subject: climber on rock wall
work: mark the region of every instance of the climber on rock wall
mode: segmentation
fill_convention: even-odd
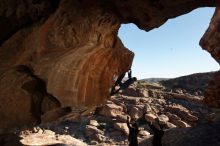
[[[132,72],[130,68],[128,71],[128,80],[126,80],[126,81],[122,83],[122,79],[123,79],[126,73],[121,74],[116,81],[113,87],[112,86],[111,95],[113,95],[117,93],[121,90],[125,90],[126,89],[132,84],[136,81],[137,81],[137,78],[136,77],[132,77]],[[118,84],[120,88],[116,90],[115,87],[118,86]]]

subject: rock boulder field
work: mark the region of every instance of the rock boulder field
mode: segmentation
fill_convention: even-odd
[[[219,127],[220,129],[220,109],[207,107],[207,105],[192,101],[186,100],[193,97],[194,99],[195,95],[188,94],[187,89],[185,99],[176,98],[172,93],[168,98],[166,88],[153,88],[154,85],[144,87],[147,83],[137,83],[130,88],[135,88],[146,91],[151,90],[151,92],[157,92],[157,96],[146,96],[136,97],[120,94],[113,96],[103,105],[99,107],[93,112],[88,115],[80,117],[77,121],[73,120],[71,116],[66,117],[66,119],[62,121],[58,121],[40,125],[29,128],[17,129],[6,135],[0,136],[0,145],[4,146],[8,145],[13,146],[13,143],[19,142],[24,145],[53,145],[57,144],[64,145],[87,145],[110,146],[115,145],[119,146],[123,145],[124,146],[128,145],[128,141],[129,129],[127,125],[127,116],[131,119],[130,123],[137,122],[139,129],[138,138],[139,146],[145,146],[152,145],[152,139],[154,138],[155,134],[148,124],[150,122],[156,127],[163,127],[164,134],[161,141],[164,146],[196,146],[194,145],[205,146],[214,145],[218,146],[220,143]]]
[[[110,90],[114,82],[114,78],[125,72],[131,67],[134,55],[134,53],[124,47],[117,35],[121,24],[133,23],[141,29],[148,31],[161,26],[169,19],[185,14],[199,7],[216,7],[220,6],[220,0],[178,0],[174,1],[166,0],[148,0],[144,1],[140,0],[97,0],[95,1],[87,0],[1,0],[0,5],[0,102],[0,128],[11,128],[21,126],[34,125],[42,123],[42,117],[46,118],[47,113],[60,113],[54,116],[56,121],[62,116],[73,110],[82,114],[88,113],[92,109],[98,105],[102,104],[110,98]],[[220,18],[219,8],[217,8],[209,28],[203,37],[200,44],[205,49],[220,63],[219,39],[218,38]],[[212,106],[220,107],[219,99],[220,95],[219,75],[217,74],[205,93],[207,103]]]

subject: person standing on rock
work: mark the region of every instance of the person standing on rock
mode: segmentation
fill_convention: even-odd
[[[149,127],[150,127],[154,134],[153,141],[152,140],[153,146],[162,146],[162,138],[164,134],[164,130],[163,129],[164,127],[161,123],[160,125],[159,117],[158,119],[157,117],[156,122],[154,125],[153,123],[146,120],[147,123]],[[156,124],[157,122],[157,126]]]
[[[128,115],[127,118],[127,125],[129,129],[129,137],[128,135],[129,146],[138,146],[138,139],[137,141],[138,133],[139,133],[138,124],[135,122],[131,124],[130,121],[130,119]]]
[[[151,124],[148,124],[151,129],[152,129],[154,134],[153,141],[153,146],[162,146],[162,138],[164,134],[164,132],[160,124],[159,127],[156,126],[150,123]]]
[[[147,113],[144,113],[142,117],[139,119],[139,123],[144,124],[142,125],[147,124],[153,132],[154,136],[153,135],[153,140],[152,142],[153,146],[162,146],[162,138],[164,134],[164,125],[162,124],[160,124],[159,117],[155,114],[157,117],[155,122],[154,123],[150,121],[147,121],[145,118],[145,114]]]
[[[125,90],[126,89],[132,84],[136,81],[137,81],[137,78],[136,77],[132,77],[131,73],[132,74],[131,68],[130,70],[129,68],[128,75],[128,80],[127,80],[123,83],[122,84],[122,79],[123,79],[126,73],[123,74],[118,77],[117,81],[116,81],[114,86],[113,86],[111,91],[111,95],[113,95],[117,93],[121,90]],[[119,84],[120,88],[116,90],[115,89],[116,85],[117,87]]]

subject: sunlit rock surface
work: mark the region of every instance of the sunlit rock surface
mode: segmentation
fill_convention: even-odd
[[[171,0],[156,1],[150,0],[146,1],[136,0],[121,1],[115,0],[99,1],[81,0],[24,0],[2,0],[0,3],[0,27],[1,31],[0,40],[0,56],[1,60],[0,65],[0,81],[1,85],[0,100],[1,109],[0,113],[1,119],[0,124],[2,128],[31,124],[40,123],[43,116],[49,111],[59,108],[74,107],[77,109],[83,107],[88,109],[102,103],[111,96],[109,94],[110,89],[114,82],[113,78],[128,70],[131,66],[134,55],[131,51],[124,47],[117,35],[121,23],[135,23],[139,28],[147,31],[160,26],[165,23],[168,19],[187,13],[196,8],[206,6],[220,6],[220,1],[216,0],[215,1],[205,0],[202,1],[188,0],[169,1]],[[36,87],[28,88],[33,85],[29,78],[33,78],[36,83]],[[12,121],[19,115],[21,120],[16,123]],[[44,89],[38,89],[38,84],[46,86]],[[8,75],[12,71],[14,72]]]

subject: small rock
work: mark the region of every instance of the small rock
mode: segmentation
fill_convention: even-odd
[[[143,111],[140,109],[136,107],[132,107],[129,113],[129,115],[130,115],[132,119],[136,120],[143,116]]]
[[[118,115],[117,114],[116,119],[118,122],[126,123],[127,121],[127,115]]]
[[[174,120],[181,120],[181,118],[174,114],[172,114],[169,112],[166,113],[166,114],[171,121]]]
[[[145,120],[147,120],[149,122],[154,122],[157,117],[153,114],[149,113],[147,114],[145,114]]]
[[[206,119],[211,122],[216,122],[220,121],[220,113],[219,112],[217,113],[212,113],[207,116]]]
[[[43,134],[51,135],[55,135],[55,132],[54,132],[50,130],[45,130],[44,129]]]
[[[149,95],[148,90],[141,90],[141,94],[145,97],[149,97]]]
[[[173,120],[170,122],[181,128],[191,127],[189,126],[191,125],[189,125],[185,122],[181,120]]]
[[[34,127],[32,130],[33,133],[38,133],[40,129],[40,127]]]
[[[170,129],[178,127],[177,126],[169,122],[166,122],[165,127],[165,128]]]
[[[145,104],[144,110],[146,113],[150,113],[152,110],[152,109],[149,104]]]
[[[179,94],[183,94],[183,91],[180,89],[175,89],[174,92]]]
[[[145,108],[145,105],[141,104],[138,104],[134,106],[142,110]]]
[[[169,118],[165,115],[164,114],[159,116],[159,121],[163,124],[164,124],[169,121]]]
[[[127,126],[127,123],[114,123],[114,125],[113,125],[115,129],[116,129],[126,134],[127,136],[129,134],[129,130]]]
[[[139,136],[144,137],[150,136],[150,133],[149,132],[145,130],[141,130],[140,132],[139,130]]]
[[[194,122],[198,121],[198,117],[195,116],[189,113],[188,112],[187,116],[185,116],[187,120],[187,121]]]
[[[139,102],[140,101],[142,103],[149,103],[149,98],[140,98]]]
[[[116,117],[117,115],[121,115],[123,112],[123,108],[122,107],[115,104],[107,104],[104,106],[103,107],[99,113],[101,115],[108,117]]]
[[[101,142],[105,140],[105,136],[101,134],[95,134],[93,138],[95,140],[100,143]]]
[[[113,102],[109,100],[107,100],[106,104],[113,104]]]
[[[131,87],[127,88],[128,89],[122,91],[122,94],[127,96],[140,97],[144,97],[144,95],[140,89],[134,87]]]
[[[100,144],[96,141],[91,141],[90,145],[91,144],[92,145],[96,145]]]
[[[140,103],[139,99],[140,101],[140,99],[136,97],[132,97],[130,96],[126,98],[127,103],[131,104],[132,105],[136,105]]]
[[[123,108],[123,112],[125,112],[126,114],[127,110],[127,106],[123,103],[119,102],[117,105],[122,107]]]
[[[96,127],[95,126],[87,125],[86,124],[86,128],[85,131],[87,136],[90,137],[95,134],[104,134],[104,132]]]
[[[93,126],[97,126],[95,127],[99,126],[99,123],[95,120],[90,120],[89,124]]]
[[[163,105],[166,104],[165,100],[163,99],[158,99],[158,101],[159,105]],[[162,95],[161,98],[163,98]]]
[[[154,90],[150,90],[148,91],[149,97],[151,97],[156,98],[157,96],[156,92]]]

